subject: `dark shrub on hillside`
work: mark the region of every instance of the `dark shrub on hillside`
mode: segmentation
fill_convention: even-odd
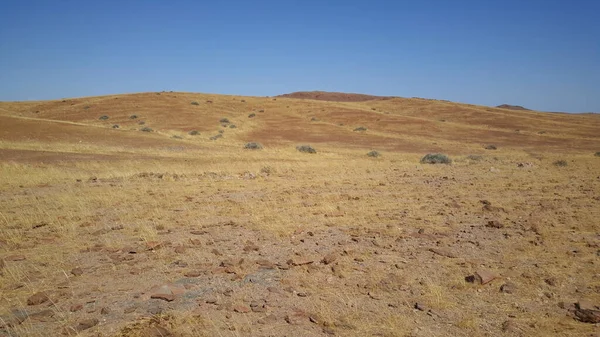
[[[252,118],[256,116],[256,114],[254,113],[252,113],[248,115],[248,118]]]
[[[132,115],[128,118],[132,119],[136,119],[139,117],[136,115]]]
[[[563,160],[559,160],[554,162],[553,161],[553,165],[557,166],[558,167],[564,167],[568,165],[567,161]]]
[[[304,153],[309,153],[314,154],[318,152],[314,149],[314,148],[309,145],[301,145],[296,147],[297,150]]]
[[[354,131],[358,132],[367,131],[367,128],[360,126],[362,127],[358,127],[353,130]]]
[[[218,134],[209,138],[211,140],[216,140],[223,137],[222,134]]]
[[[222,118],[221,120],[220,118],[220,123],[230,123],[230,121],[226,118]]]
[[[315,117],[313,117],[312,116],[311,121],[319,121],[319,119]]]
[[[428,154],[423,157],[420,162],[422,163],[433,164],[449,164],[452,162],[450,158],[443,154],[438,154],[440,153],[436,154]]]
[[[108,120],[109,118],[110,117],[105,115],[100,117],[99,116],[99,120]]]
[[[195,101],[193,101],[192,100],[191,105],[197,105],[195,106],[199,105],[199,103]]]
[[[118,129],[119,127],[120,126],[116,124],[111,127],[114,129]]]
[[[141,131],[146,132],[152,132],[153,130],[153,129],[149,127],[145,127],[141,129]]]
[[[234,124],[232,124],[228,127],[232,129],[234,129],[238,127]]]
[[[241,102],[244,103],[247,101],[243,99],[242,98]]]
[[[251,149],[253,150],[258,149],[262,149],[263,147],[260,143],[252,142],[248,143],[243,147],[246,149]]]
[[[141,121],[137,123],[140,125],[145,125],[146,122],[145,121]]]
[[[91,106],[87,105],[82,108],[86,110],[90,109],[90,107]]]
[[[183,139],[183,137],[176,135],[174,135],[170,138],[177,139]]]
[[[377,151],[374,150],[369,152],[368,151],[367,156],[372,157],[376,157],[374,158],[381,156],[381,154]]]
[[[188,133],[188,134],[193,136],[195,135],[199,135],[200,133],[200,132],[196,130],[193,130]]]
[[[598,157],[600,157],[600,152],[596,152],[594,155]]]
[[[218,131],[220,134],[224,133],[224,130],[220,130]]]
[[[261,109],[257,112],[262,113],[266,112],[265,111],[264,109]]]
[[[487,150],[495,150],[498,148],[495,145],[491,144],[490,145],[486,145],[485,148]]]

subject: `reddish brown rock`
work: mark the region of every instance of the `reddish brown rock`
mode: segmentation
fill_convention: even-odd
[[[233,309],[235,312],[242,313],[247,313],[251,312],[251,308],[249,306],[245,305],[238,305],[233,308]]]
[[[435,254],[446,257],[451,258],[458,258],[456,257],[458,256],[448,249],[444,248],[439,248],[433,247],[435,248],[430,248],[429,251],[434,253]]]
[[[198,270],[193,270],[185,273],[184,276],[189,277],[197,277],[202,275],[203,273],[202,271]]]
[[[87,319],[79,322],[77,326],[74,328],[78,331],[81,331],[89,329],[99,324],[99,320],[95,318],[91,318],[93,319]]]
[[[75,276],[81,276],[83,274],[83,270],[81,268],[77,267],[78,268],[74,268],[71,270],[71,274]]]
[[[147,243],[146,241],[146,246],[147,250],[156,250],[162,247],[162,244],[160,242],[156,241],[148,241]]]
[[[83,304],[79,303],[78,304],[74,304],[70,306],[70,311],[72,312],[76,312],[81,310],[82,308],[83,310]]]
[[[47,302],[49,299],[48,295],[44,292],[39,292],[31,296],[27,299],[27,304],[30,305],[38,305]]]
[[[338,254],[332,252],[324,256],[320,263],[322,263],[326,265],[328,265],[336,261],[338,257]]]
[[[478,282],[483,285],[489,283],[498,277],[497,275],[489,271],[480,269],[475,273],[475,277]]]
[[[4,258],[5,261],[21,261],[26,260],[26,257],[23,255],[11,255]]]

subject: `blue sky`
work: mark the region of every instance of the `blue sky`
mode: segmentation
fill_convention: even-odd
[[[337,1],[274,1],[165,1],[1,0],[0,5],[0,100],[52,99],[107,94],[166,90],[268,96],[300,90],[322,90],[443,99],[485,105],[516,104],[544,111],[600,112],[600,0],[564,0],[509,0]]]

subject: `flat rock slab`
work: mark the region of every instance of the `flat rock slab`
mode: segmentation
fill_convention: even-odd
[[[450,250],[445,248],[430,248],[429,251],[434,253],[435,254],[446,257],[451,258],[457,258],[457,255]]]
[[[496,274],[486,270],[479,270],[475,272],[475,277],[479,283],[483,285],[489,283],[498,277]]]
[[[30,305],[38,305],[47,302],[49,299],[48,295],[44,292],[39,292],[31,296],[27,299],[27,304]]]
[[[169,302],[175,300],[176,297],[185,293],[186,289],[183,286],[171,284],[166,284],[164,285],[156,286],[150,289],[149,294],[150,292],[150,298],[155,299],[161,299]]]

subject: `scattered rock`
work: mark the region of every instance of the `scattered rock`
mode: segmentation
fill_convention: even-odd
[[[26,260],[26,257],[23,255],[11,255],[4,258],[5,261],[21,261]]]
[[[107,315],[111,313],[111,312],[110,308],[106,307],[103,307],[100,312],[103,315]]]
[[[478,282],[483,285],[488,283],[492,281],[496,278],[497,278],[497,275],[489,271],[485,270],[478,270],[475,274],[475,276]]]
[[[456,257],[458,256],[448,249],[444,248],[437,248],[433,247],[435,248],[430,248],[429,251],[434,253],[438,255],[450,258],[458,258]]]
[[[421,303],[417,303],[419,302],[415,303],[414,308],[420,311],[424,311],[425,312],[429,311],[429,308]]]
[[[336,261],[338,257],[338,254],[332,252],[323,257],[323,258],[321,261],[322,264],[328,265]]]
[[[233,309],[235,312],[242,313],[248,313],[252,311],[250,307],[246,305],[238,305],[233,308]]]
[[[544,280],[546,284],[550,285],[551,286],[556,286],[558,283],[556,279],[557,278],[551,277],[549,277]]]
[[[300,325],[304,323],[309,321],[308,316],[306,313],[300,310],[295,310],[293,313],[286,315],[284,319],[288,324],[293,325]]]
[[[48,294],[47,296],[46,292],[39,292],[31,296],[27,299],[27,304],[30,305],[38,305],[47,302],[49,299]]]
[[[503,224],[496,220],[490,220],[492,221],[488,221],[488,224],[487,222],[486,227],[490,228],[494,228],[499,229],[503,228],[504,226]]]
[[[498,276],[491,272],[484,270],[479,270],[473,275],[472,275],[465,277],[465,281],[471,283],[478,283],[482,285],[486,284],[497,278],[497,277]]]
[[[295,266],[299,266],[311,264],[315,261],[314,259],[307,257],[295,257],[293,258],[288,260],[287,263],[289,265]]]
[[[147,250],[156,250],[162,247],[162,244],[160,242],[156,241],[148,241],[150,242],[146,242],[146,246]]]
[[[78,304],[74,304],[70,306],[70,312],[76,312],[81,310],[82,308],[83,310],[83,304],[79,303]]]
[[[99,324],[99,320],[95,318],[91,318],[93,319],[87,319],[79,322],[77,326],[74,328],[78,331],[81,331],[86,330],[95,326],[98,324]]]
[[[74,268],[71,270],[71,274],[75,276],[81,276],[83,274],[83,270],[81,268],[77,267],[78,268]]]
[[[500,292],[509,294],[513,294],[515,292],[516,288],[514,284],[510,283],[506,283],[500,286]]]
[[[176,296],[185,293],[185,288],[179,286],[171,285],[163,285],[161,286],[155,287],[151,289],[151,293],[150,298],[155,299],[159,299],[164,300],[170,302],[175,300]]]

